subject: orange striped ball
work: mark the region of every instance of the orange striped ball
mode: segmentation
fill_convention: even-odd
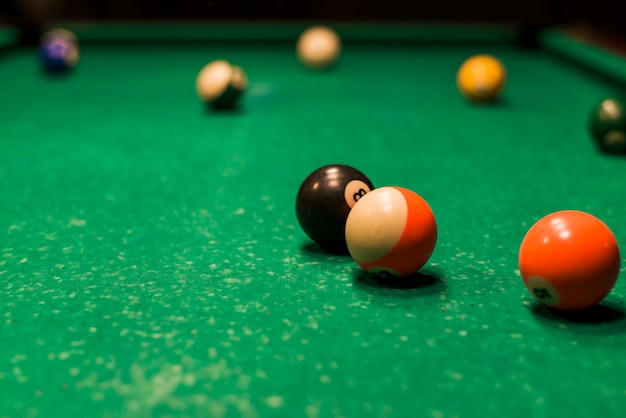
[[[362,269],[372,274],[389,277],[402,277],[417,272],[430,258],[435,248],[437,237],[437,227],[434,215],[429,205],[422,197],[410,190],[394,186],[375,189],[362,197],[351,210],[346,222],[346,244],[352,257]]]

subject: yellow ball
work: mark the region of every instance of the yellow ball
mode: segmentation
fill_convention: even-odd
[[[301,63],[307,67],[314,69],[322,69],[327,68],[334,64],[340,57],[342,47],[340,38],[334,30],[325,26],[314,26],[305,30],[298,39],[296,47],[297,56]]]
[[[248,84],[248,79],[246,74],[243,69],[224,60],[216,60],[204,66],[200,71],[196,79],[196,92],[198,97],[204,102],[220,107],[230,107],[235,105],[239,98],[247,88]]]
[[[490,102],[499,98],[505,86],[507,78],[506,69],[502,62],[493,56],[484,54],[469,57],[460,67],[457,73],[457,86],[460,92],[469,100],[475,102]]]

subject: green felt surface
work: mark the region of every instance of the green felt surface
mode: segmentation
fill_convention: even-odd
[[[625,160],[598,154],[586,130],[587,112],[599,98],[615,91],[615,85],[547,51],[520,50],[506,42],[388,43],[346,43],[340,65],[322,74],[300,68],[291,41],[260,43],[83,43],[81,64],[71,76],[50,78],[40,73],[34,49],[13,50],[0,58],[0,78],[5,81],[0,102],[0,306],[0,416],[78,416],[344,417],[622,416],[626,403],[626,326],[623,277],[601,307],[579,318],[558,316],[533,303],[517,272],[517,251],[525,231],[544,214],[564,208],[589,211],[607,222],[622,245],[626,239],[623,192]],[[351,164],[366,173],[376,186],[400,185],[420,193],[432,206],[440,228],[437,247],[422,276],[385,288],[361,273],[352,259],[323,253],[299,230],[294,211],[296,189],[310,171],[329,162]],[[239,112],[207,112],[194,95],[194,79],[201,66],[215,58],[228,58],[246,68],[251,82]],[[457,67],[467,56],[480,52],[494,53],[507,65],[510,80],[501,103],[488,106],[471,105],[460,97],[453,82]]]

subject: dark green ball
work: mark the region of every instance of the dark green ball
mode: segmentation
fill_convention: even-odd
[[[599,148],[603,151],[609,153],[626,153],[626,99],[618,97],[610,97],[604,99],[593,108],[590,117],[589,125],[591,134]]]

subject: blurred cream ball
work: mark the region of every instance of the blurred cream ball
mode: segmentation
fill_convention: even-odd
[[[246,74],[242,68],[232,64],[225,60],[217,60],[209,63],[201,69],[196,79],[196,93],[201,100],[207,102],[218,102],[223,100],[232,102],[236,101],[240,94],[246,90],[248,85],[248,79]],[[229,105],[234,103],[223,103]]]
[[[327,68],[334,64],[340,56],[342,47],[340,38],[334,30],[325,26],[314,26],[305,30],[298,39],[296,49],[298,58],[303,65],[309,68],[316,69],[322,69]]]

